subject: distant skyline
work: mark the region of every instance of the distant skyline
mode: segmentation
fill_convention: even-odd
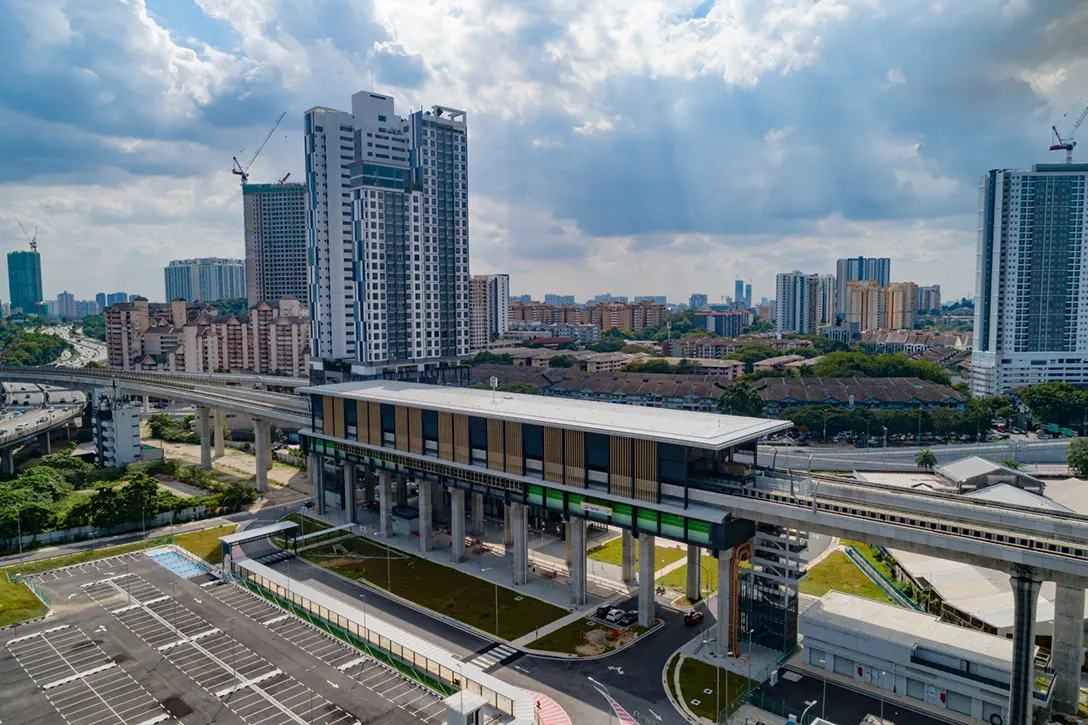
[[[288,113],[251,170],[251,181],[303,180],[302,111],[365,88],[392,94],[405,109],[439,99],[469,114],[471,274],[508,273],[517,294],[662,294],[679,303],[695,292],[732,295],[733,279],[752,280],[755,297],[772,296],[777,272],[833,273],[836,258],[891,256],[894,280],[941,285],[946,300],[973,295],[979,180],[987,171],[1062,160],[1048,149],[1050,129],[1085,93],[1088,74],[1088,5],[1060,0],[978,0],[968,3],[919,3],[913,0],[664,0],[648,4],[617,0],[570,4],[556,0],[356,1],[100,0],[96,2],[13,0],[0,6],[0,33],[10,60],[0,73],[0,253],[27,248],[17,220],[38,231],[46,300],[66,289],[83,300],[104,289],[139,289],[151,296],[169,259],[244,255],[242,196],[230,157],[249,158],[280,112]],[[0,298],[8,302],[7,274],[0,274]],[[1088,161],[1088,143],[1074,157]]]

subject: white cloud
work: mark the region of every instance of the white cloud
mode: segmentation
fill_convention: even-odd
[[[906,78],[901,69],[897,68],[888,69],[887,76],[887,80],[890,85],[894,85],[901,84],[906,82]]]

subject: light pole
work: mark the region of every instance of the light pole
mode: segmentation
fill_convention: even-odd
[[[12,507],[16,513],[18,540],[19,560],[21,564],[23,554],[22,550],[21,533],[21,513],[17,505],[12,505]]]
[[[310,712],[309,717],[309,721],[311,724],[314,722],[313,713],[313,691],[312,687],[308,687],[309,695],[309,708]],[[307,673],[313,671],[317,665],[314,665],[304,671]]]
[[[817,704],[818,700],[814,700],[810,701],[805,701],[806,707],[801,716],[799,720],[799,725],[803,725],[804,717],[806,713],[807,715],[808,710],[812,707]]]
[[[885,671],[881,671],[880,686],[880,713],[881,725],[884,725],[884,705],[883,684],[883,680],[887,673]]]

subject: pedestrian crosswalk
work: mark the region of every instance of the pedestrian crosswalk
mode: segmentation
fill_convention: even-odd
[[[520,651],[509,645],[505,644],[498,644],[467,656],[464,662],[472,664],[485,672],[500,665],[505,664],[509,661],[521,655]]]

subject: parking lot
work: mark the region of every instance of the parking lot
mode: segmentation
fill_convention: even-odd
[[[60,715],[71,725],[150,725],[175,721],[162,705],[77,627],[61,625],[37,633],[9,640],[5,645],[26,673],[46,696]]]
[[[434,694],[233,584],[217,585],[211,574],[194,572],[172,560],[155,563],[143,551],[34,576],[54,605],[53,617],[0,634],[0,715],[2,725],[78,725],[213,721],[219,725],[309,723],[340,725],[368,722],[398,725],[441,722],[445,712]],[[51,637],[71,637],[56,649],[71,655],[72,680],[59,684],[51,674],[56,662],[44,660]]]

